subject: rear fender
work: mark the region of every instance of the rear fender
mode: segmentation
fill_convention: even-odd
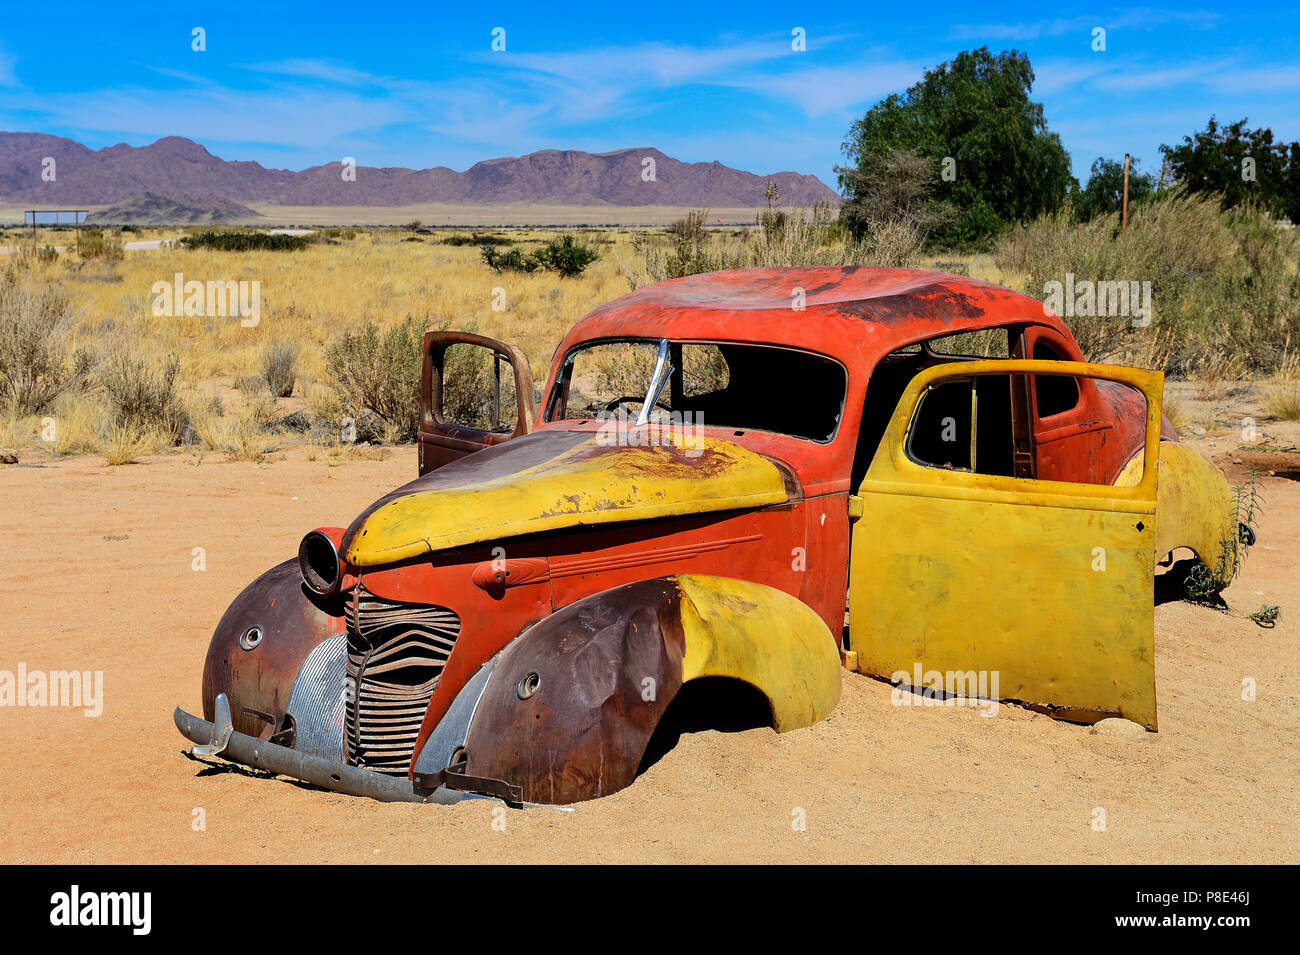
[[[1159,447],[1157,497],[1154,558],[1158,559],[1180,547],[1190,548],[1215,576],[1221,587],[1226,587],[1235,574],[1239,553],[1236,501],[1232,490],[1221,471],[1193,448],[1176,441],[1161,441]],[[1141,474],[1142,462],[1140,453],[1130,460],[1115,483],[1120,486],[1133,486]]]
[[[767,698],[776,730],[782,732],[817,723],[833,710],[840,693],[839,658],[835,640],[817,613],[786,592],[751,582],[697,574],[643,580],[582,599],[543,619],[506,646],[456,700],[448,714],[459,713],[458,725],[435,735],[464,745],[426,745],[414,762],[415,783],[432,785],[454,755],[458,771],[472,777],[498,780],[517,788],[525,802],[566,804],[610,794],[632,784],[657,724],[684,683],[704,677],[727,677],[751,684]]]

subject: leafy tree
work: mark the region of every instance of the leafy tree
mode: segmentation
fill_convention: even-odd
[[[1248,129],[1247,118],[1222,127],[1212,115],[1206,128],[1187,137],[1177,146],[1161,145],[1170,178],[1192,192],[1211,192],[1221,194],[1224,209],[1252,201],[1275,213],[1285,214],[1293,221],[1300,221],[1300,143],[1276,143],[1270,128]]]
[[[1074,210],[1077,221],[1088,221],[1097,216],[1120,212],[1122,208],[1124,185],[1124,171],[1123,162],[1100,157],[1093,162],[1086,187],[1076,192],[1074,199]],[[1150,174],[1138,172],[1139,159],[1131,162],[1129,180],[1129,205],[1146,200],[1155,194],[1157,186],[1156,178]]]
[[[857,190],[874,179],[873,164],[893,151],[902,150],[923,156],[940,175],[934,194],[954,207],[956,215],[937,235],[941,241],[957,244],[983,243],[1006,223],[1027,220],[1060,207],[1067,197],[1071,178],[1068,155],[1056,134],[1048,131],[1041,104],[1029,100],[1034,74],[1027,55],[1013,50],[994,55],[986,47],[960,53],[951,61],[929,71],[903,94],[893,94],[871,108],[851,129],[842,147],[851,164],[838,170],[846,198],[845,224],[861,228],[863,219],[856,211],[861,199]]]

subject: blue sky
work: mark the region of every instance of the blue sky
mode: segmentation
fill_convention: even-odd
[[[684,161],[718,161],[764,174],[788,169],[816,174],[831,185],[847,128],[873,103],[965,48],[1020,49],[1030,54],[1050,128],[1059,132],[1081,180],[1095,157],[1133,153],[1152,172],[1159,168],[1158,147],[1204,126],[1210,114],[1268,126],[1287,141],[1300,138],[1300,6],[1271,8],[1253,3],[1149,6],[935,3],[889,5],[627,2],[592,5],[424,2],[328,3],[23,3],[8,0],[0,26],[0,129],[62,134],[97,148],[121,142],[139,146],[169,134],[191,137],[219,156],[296,169],[353,156],[362,165],[465,168],[477,160],[547,148],[613,149],[653,145]],[[206,30],[206,52],[191,50],[193,27]],[[1091,50],[1094,27],[1106,29],[1106,52]],[[495,27],[505,28],[505,52],[490,50]],[[795,27],[805,30],[806,51],[790,48]]]

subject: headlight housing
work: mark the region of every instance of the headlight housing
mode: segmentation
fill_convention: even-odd
[[[334,539],[322,530],[313,530],[304,536],[299,547],[299,565],[304,584],[315,593],[325,596],[329,596],[338,592],[342,577],[342,567]]]

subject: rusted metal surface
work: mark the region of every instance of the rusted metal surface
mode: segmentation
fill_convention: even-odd
[[[785,471],[777,463],[730,441],[707,437],[688,447],[685,442],[646,447],[626,447],[594,434],[556,454],[536,462],[532,445],[544,443],[541,435],[522,438],[503,447],[493,464],[519,462],[502,476],[484,479],[474,456],[425,476],[362,514],[349,528],[343,540],[343,557],[352,567],[380,566],[449,548],[571,528],[765,506],[788,502],[792,491]]]
[[[616,588],[557,612],[503,652],[479,702],[466,744],[468,775],[503,780],[519,788],[524,801],[565,804],[609,794],[631,785],[658,720],[681,685],[684,639],[677,607],[681,595],[673,582],[653,579]],[[529,695],[520,683],[533,675],[537,685]]]
[[[297,673],[313,647],[338,631],[341,624],[341,606],[334,600],[311,593],[303,584],[297,559],[283,562],[256,579],[236,598],[221,619],[212,638],[205,663],[203,681],[203,705],[205,719],[213,719],[213,702],[218,692],[228,694],[235,730],[257,738],[268,739],[284,717]],[[260,628],[261,638],[252,649],[244,649],[239,641],[250,628]]]

